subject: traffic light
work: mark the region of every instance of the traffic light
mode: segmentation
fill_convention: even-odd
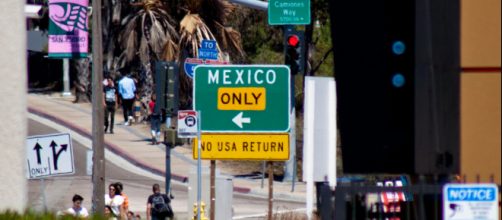
[[[289,66],[292,74],[293,75],[303,71],[305,62],[305,47],[304,32],[300,31],[292,30],[286,27],[284,34],[285,56],[285,64]]]
[[[460,134],[459,130],[460,56],[459,46],[460,26],[460,0],[444,0],[440,1],[422,0],[384,0],[380,1],[368,0],[358,1],[330,0],[331,31],[333,41],[334,73],[337,84],[337,114],[343,158],[343,173],[450,174],[459,172],[459,146]]]

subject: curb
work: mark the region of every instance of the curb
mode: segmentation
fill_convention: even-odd
[[[104,141],[105,147],[112,152],[117,155],[127,160],[134,165],[145,170],[157,175],[164,176],[166,175],[165,171],[162,171],[138,160],[126,152],[121,149],[116,145],[108,141]],[[28,112],[53,121],[59,124],[69,128],[74,131],[83,136],[92,140],[92,134],[84,129],[72,123],[51,114],[38,109],[33,107],[28,106]],[[171,173],[172,179],[173,180],[183,183],[187,183],[189,177]],[[232,191],[244,194],[248,194],[252,192],[251,188],[234,186]]]

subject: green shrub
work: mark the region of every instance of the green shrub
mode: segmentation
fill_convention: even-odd
[[[56,215],[56,213],[47,212],[43,213],[36,212],[28,210],[23,213],[19,213],[15,211],[10,210],[6,210],[8,211],[0,212],[0,220],[69,220],[80,219],[75,217],[66,215],[60,216]],[[95,215],[96,216],[91,216],[86,219],[93,220],[105,220],[105,218],[101,216]]]

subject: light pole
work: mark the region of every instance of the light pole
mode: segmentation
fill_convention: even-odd
[[[93,173],[92,177],[93,185],[93,194],[92,201],[94,213],[103,214],[105,203],[104,205],[105,185],[105,169],[104,146],[104,118],[103,93],[102,80],[103,76],[102,71],[103,60],[102,55],[102,36],[101,13],[101,0],[93,0],[92,3],[93,12],[92,17],[92,56],[93,60],[92,73],[92,107],[93,111],[92,120],[92,134],[93,156]]]

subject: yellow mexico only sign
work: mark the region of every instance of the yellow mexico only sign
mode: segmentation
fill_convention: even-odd
[[[289,159],[289,136],[287,133],[283,134],[251,134],[201,134],[201,159],[214,160],[264,160],[283,161]],[[197,160],[197,149],[198,139],[196,138],[193,143],[193,158]]]

